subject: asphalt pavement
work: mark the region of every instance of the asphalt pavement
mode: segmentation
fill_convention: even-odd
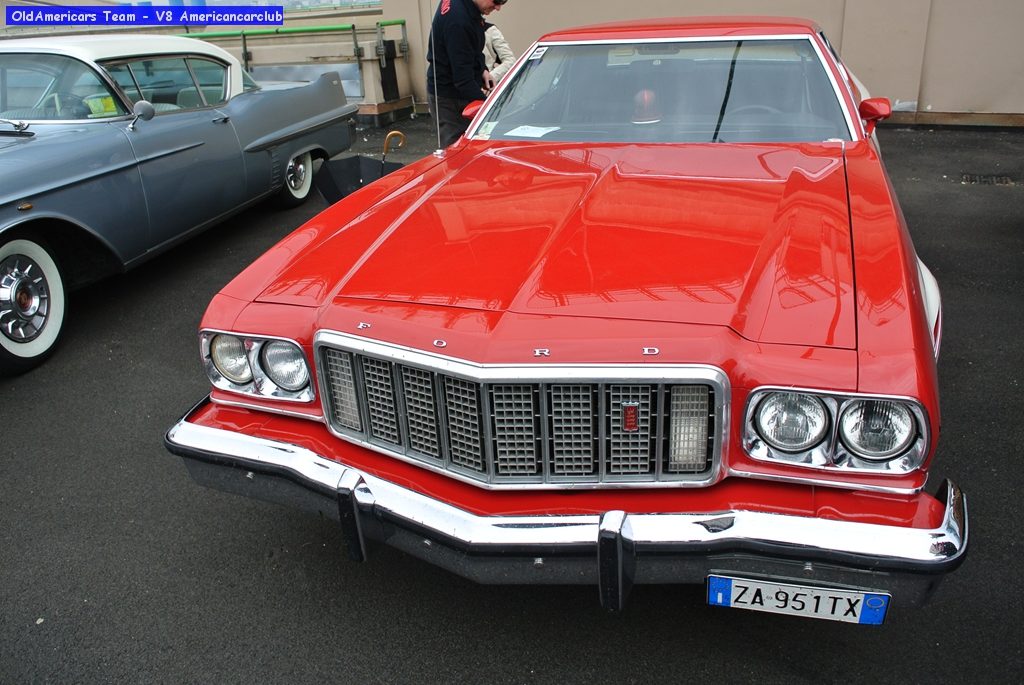
[[[0,683],[53,682],[663,683],[700,682],[817,683],[1020,682],[1024,671],[1024,617],[1015,522],[1021,515],[1021,341],[1024,337],[1024,130],[881,129],[884,155],[919,253],[934,272],[944,295],[945,332],[939,365],[944,419],[931,488],[950,476],[967,492],[971,527],[969,558],[922,609],[894,607],[885,626],[867,627],[705,607],[700,586],[636,586],[623,615],[600,611],[596,587],[482,587],[381,546],[364,565],[346,561],[340,533],[331,523],[297,512],[200,488],[162,445],[163,433],[207,391],[194,333],[211,295],[267,248],[325,206],[320,198],[286,214],[258,206],[124,276],[109,279],[72,295],[67,334],[57,355],[37,370],[0,384]],[[409,144],[388,157],[406,163],[435,149],[428,116],[392,126],[409,132]],[[354,151],[377,156],[385,131],[361,130]]]

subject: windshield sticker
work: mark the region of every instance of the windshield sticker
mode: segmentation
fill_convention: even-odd
[[[544,46],[542,47],[538,47],[530,56],[527,61],[532,60],[540,59],[544,54],[547,51],[548,47]]]
[[[496,126],[498,122],[488,122],[481,125],[477,133],[477,135],[485,139],[489,138],[493,130]]]
[[[551,132],[561,128],[557,126],[551,127],[542,127],[526,125],[522,125],[507,132],[506,135],[511,136],[534,138],[539,138]]]

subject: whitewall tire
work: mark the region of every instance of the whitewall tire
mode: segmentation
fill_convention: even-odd
[[[287,164],[284,171],[285,181],[284,185],[280,192],[279,199],[280,204],[285,207],[296,207],[304,203],[308,198],[311,192],[314,172],[312,155],[308,151],[293,157]]]
[[[0,375],[11,375],[25,371],[42,362],[54,349],[62,333],[66,312],[66,295],[61,273],[51,253],[40,243],[28,238],[16,238],[0,243]]]

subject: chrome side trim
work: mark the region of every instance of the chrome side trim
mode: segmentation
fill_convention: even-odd
[[[841,481],[831,481],[826,479],[803,476],[785,476],[770,474],[763,474],[734,467],[729,467],[728,472],[729,476],[741,477],[772,482],[827,487],[895,495],[915,495],[922,491],[923,487],[911,488],[903,488],[871,484],[856,483]]]
[[[361,524],[364,536],[386,538],[375,527],[385,523],[472,554],[508,556],[517,551],[537,557],[536,551],[569,553],[575,551],[597,558],[599,539],[615,541],[611,559],[621,559],[624,552],[639,565],[645,553],[714,556],[727,553],[754,554],[806,563],[817,562],[856,569],[864,586],[881,581],[889,572],[944,573],[953,569],[965,555],[968,536],[966,498],[957,486],[948,481],[945,486],[945,515],[940,525],[930,530],[741,510],[706,513],[622,513],[540,516],[480,516],[326,458],[300,446],[189,423],[186,416],[168,432],[165,441],[169,450],[187,460],[213,466],[225,475],[235,474],[256,488],[268,475],[290,480],[308,492],[333,500],[340,493],[355,493],[354,516]],[[618,584],[626,570],[609,568],[605,575]],[[273,500],[272,496],[249,490],[248,495]],[[666,582],[697,582],[679,577]],[[366,550],[362,538],[358,548]]]
[[[252,410],[296,418],[304,419],[320,423],[324,423],[324,418],[319,414],[310,414],[276,407],[272,407],[251,402],[230,400],[213,396],[210,401],[214,404],[225,406]],[[320,406],[316,405],[315,409],[319,410]]]

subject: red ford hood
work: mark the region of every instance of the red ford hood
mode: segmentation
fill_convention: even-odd
[[[843,151],[840,144],[746,145],[603,145],[584,148],[566,145],[500,145],[474,143],[357,218],[328,211],[319,220],[337,220],[329,238],[316,250],[292,260],[259,300],[317,306],[343,298],[425,304],[523,314],[596,317],[727,326],[752,341],[850,348],[855,346],[853,275]]]

